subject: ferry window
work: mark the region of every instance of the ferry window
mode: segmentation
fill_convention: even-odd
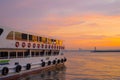
[[[48,56],[48,52],[46,50],[45,55],[46,56]]]
[[[47,43],[47,38],[45,38],[45,43]]]
[[[52,42],[54,42],[54,39],[51,39]]]
[[[3,31],[4,30],[0,28],[0,36],[2,33]]]
[[[34,57],[34,52],[31,52],[31,56]]]
[[[42,41],[43,43],[47,43],[47,38],[43,37],[42,36]]]
[[[58,41],[58,45],[60,45],[61,44],[59,39]]]
[[[39,37],[37,35],[37,43],[39,41]]]
[[[37,52],[36,51],[35,56],[39,56],[39,52]]]
[[[59,52],[57,50],[56,55],[59,55]]]
[[[7,59],[8,57],[8,52],[0,52],[0,59]]]
[[[32,41],[35,42],[36,42],[38,38],[36,37],[38,36],[32,36]]]
[[[51,56],[51,51],[49,51],[48,54],[48,56]]]
[[[59,55],[59,51],[58,50],[57,55]]]
[[[24,57],[30,57],[30,53],[28,52],[24,52]]]
[[[47,38],[49,39],[47,39],[49,44],[51,44],[51,39]]]
[[[58,52],[56,52],[56,55],[58,55]]]
[[[55,43],[56,41],[57,40],[51,39],[52,43]]]
[[[59,54],[56,50],[53,54],[54,56]]]
[[[56,40],[56,44],[59,45],[59,40]]]
[[[29,41],[32,41],[32,35],[29,35]]]
[[[21,33],[19,32],[15,32],[15,40],[21,40],[22,38],[21,37]]]
[[[59,40],[59,45],[62,45],[63,43],[63,42]]]
[[[55,45],[56,44],[56,40],[54,40]]]
[[[27,34],[22,33],[22,40],[27,40]]]
[[[53,55],[56,55],[56,52],[53,52]]]
[[[42,42],[42,37],[39,37],[39,42]]]
[[[10,58],[16,58],[16,52],[10,52]]]
[[[18,52],[18,56],[17,54],[18,58],[23,58],[23,52]]]
[[[7,39],[13,40],[13,31],[12,31],[7,35]]]
[[[40,56],[44,56],[44,51],[42,51],[41,53],[40,51]]]

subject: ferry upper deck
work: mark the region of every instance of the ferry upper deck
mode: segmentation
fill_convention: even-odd
[[[10,48],[15,49],[13,48],[20,49],[64,49],[63,42],[62,40],[55,39],[43,36],[36,35],[31,33],[26,32],[17,30],[15,29],[8,28],[3,26],[0,26],[0,42],[1,46],[0,44],[0,49],[7,49],[5,48],[10,49],[8,48],[12,49]]]

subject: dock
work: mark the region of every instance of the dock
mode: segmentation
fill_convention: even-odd
[[[120,50],[92,50],[94,51],[90,51],[93,52],[120,52]]]

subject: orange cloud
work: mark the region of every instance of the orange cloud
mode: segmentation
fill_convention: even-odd
[[[58,29],[50,33],[55,36],[60,36],[64,41],[65,39],[65,43],[68,49],[69,48],[80,48],[78,47],[83,48],[81,47],[86,48],[90,48],[88,49],[95,47],[93,46],[97,46],[101,48],[104,47],[115,47],[115,48],[119,46],[120,46],[120,41],[119,37],[117,38],[114,36],[117,34],[119,34],[120,26],[120,16],[112,16],[96,15],[89,15],[85,16],[74,16],[63,19],[64,18],[61,18],[57,21],[59,21],[64,25],[59,26],[58,24],[59,28]],[[80,22],[83,21],[83,23],[78,23],[76,22]],[[72,23],[75,23],[75,22],[77,23],[72,25],[71,22]],[[71,25],[65,25],[66,23]],[[65,24],[64,22],[65,20]]]

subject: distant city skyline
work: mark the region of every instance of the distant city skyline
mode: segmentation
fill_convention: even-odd
[[[67,49],[80,49],[78,48],[85,49],[94,49],[95,45],[98,49],[120,49],[120,0],[0,0],[0,25],[5,26],[11,27],[40,34],[44,35],[53,36],[53,37],[62,39]]]

